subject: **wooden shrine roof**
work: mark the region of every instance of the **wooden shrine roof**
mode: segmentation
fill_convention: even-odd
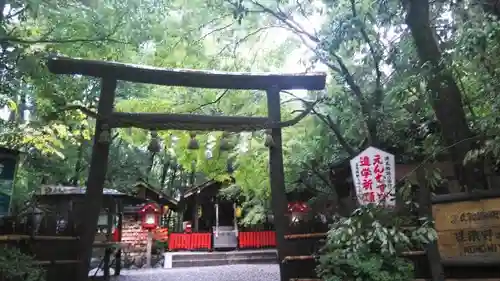
[[[83,197],[86,193],[86,187],[69,186],[55,185],[45,185],[40,188],[40,191],[35,194],[36,197],[63,197],[67,198],[76,197]],[[109,197],[125,199],[128,201],[136,202],[138,203],[146,201],[144,200],[129,194],[123,193],[114,189],[104,188],[103,190],[103,194],[105,197]]]
[[[241,89],[268,90],[274,87],[284,90],[300,89],[307,90],[321,90],[325,88],[326,73],[252,73],[224,72],[209,70],[172,69],[113,62],[92,60],[57,56],[49,57],[48,63],[48,67],[51,72],[55,74],[76,74],[97,77],[106,77],[133,82],[161,85],[217,89]]]
[[[20,154],[21,152],[17,150],[4,147],[0,147],[0,154],[6,154],[16,156]]]
[[[134,186],[134,187],[138,193],[140,188],[143,188],[155,194],[158,198],[157,200],[153,200],[153,201],[157,201],[157,203],[164,205],[168,205],[169,207],[170,208],[175,209],[179,202],[172,197],[168,195],[163,192],[156,189],[150,184],[142,180],[137,182]],[[148,200],[152,200],[151,198],[143,198]]]
[[[209,180],[202,184],[197,186],[195,186],[187,190],[186,191],[184,194],[184,198],[187,198],[197,193],[210,186],[217,184],[219,184],[220,183],[214,180]]]

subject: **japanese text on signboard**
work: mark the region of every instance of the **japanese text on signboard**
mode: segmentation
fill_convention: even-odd
[[[363,205],[374,203],[380,203],[390,207],[395,205],[394,174],[394,157],[393,155],[372,147],[370,147],[351,160],[351,167],[355,188],[359,203]]]

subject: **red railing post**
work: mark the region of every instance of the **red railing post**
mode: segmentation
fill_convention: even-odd
[[[208,248],[210,251],[212,248],[212,233],[207,233],[206,236]]]
[[[199,237],[198,233],[193,233],[192,235],[191,233],[192,247],[191,249],[194,250],[198,250],[200,245],[199,244]]]

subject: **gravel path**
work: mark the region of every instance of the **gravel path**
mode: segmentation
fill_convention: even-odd
[[[153,269],[131,270],[125,270],[121,272],[121,276],[116,279],[118,281],[265,281],[279,281],[279,269],[278,265],[223,265],[225,266],[201,267],[182,268],[166,269]]]

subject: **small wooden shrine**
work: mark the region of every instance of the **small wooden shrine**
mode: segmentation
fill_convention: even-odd
[[[149,202],[153,202],[162,208],[162,220],[160,223],[160,227],[154,231],[154,240],[162,242],[168,242],[168,237],[169,225],[175,220],[178,202],[174,199],[164,193],[159,191],[149,184],[143,181],[138,181],[133,188],[133,192],[137,198],[139,198]],[[145,253],[147,246],[147,231],[141,227],[141,223],[140,210],[144,207],[145,203],[140,204],[124,206],[123,215],[123,228],[122,243],[127,244],[127,248],[123,250],[130,259],[135,258]]]
[[[273,216],[269,216],[266,223],[259,227],[250,228],[239,226],[238,221],[242,214],[238,199],[230,200],[219,196],[219,191],[224,185],[229,184],[211,180],[188,190],[184,193],[184,207],[182,229],[177,229],[176,233],[171,233],[169,239],[169,249],[173,251],[178,250],[219,250],[250,249],[276,247],[276,236]],[[307,204],[307,191],[301,192],[291,192],[287,194],[288,204],[285,216],[288,226],[298,228],[298,224],[303,227],[299,222],[303,222],[310,228],[311,221],[309,217],[313,217]]]
[[[150,184],[144,181],[138,181],[134,186],[133,190],[133,194],[139,198],[149,201],[155,202],[157,204],[162,207],[162,219],[161,226],[166,227],[170,225],[175,221],[178,210],[178,200],[155,188]],[[127,208],[126,212],[129,214],[135,213],[143,206],[138,204],[138,206]]]
[[[124,206],[129,205],[137,205],[145,202],[145,200],[140,198],[123,193],[113,189],[103,188],[103,203],[99,217],[93,245],[93,258],[100,261],[98,266],[91,273],[94,277],[102,274],[105,281],[109,278],[111,271],[115,276],[120,274],[122,247],[121,243],[123,222],[123,214]],[[64,186],[42,186],[37,194],[34,195],[35,207],[59,214],[54,226],[59,231],[63,231],[68,226],[74,227],[74,233],[81,233],[81,228],[84,227],[80,218],[85,215],[86,209],[84,202],[84,197],[86,189],[82,187]],[[40,217],[36,219],[42,221],[44,217]],[[110,269],[114,263],[114,270]]]

